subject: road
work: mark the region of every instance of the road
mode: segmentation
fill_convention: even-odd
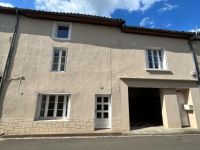
[[[182,135],[180,136],[146,136],[124,137],[112,137],[80,138],[53,138],[47,139],[48,138],[18,139],[0,139],[0,150],[200,150],[200,135]]]

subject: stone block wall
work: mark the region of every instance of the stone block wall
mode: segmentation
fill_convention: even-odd
[[[55,121],[48,120],[50,121],[44,120],[46,121],[39,120],[41,121],[34,121],[31,119],[18,119],[14,118],[16,119],[3,119],[0,123],[0,132],[5,134],[6,135],[24,135],[43,134],[64,134],[83,133],[90,133],[94,131],[94,120],[88,119],[75,119],[66,121],[62,121],[58,120],[58,121],[53,120]]]

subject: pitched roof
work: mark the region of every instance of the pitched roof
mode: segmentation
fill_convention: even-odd
[[[28,9],[16,8],[12,8],[4,7],[0,6],[0,13],[12,14],[16,14],[16,11],[18,11],[20,15],[23,15],[27,17],[33,18],[50,20],[63,21],[71,22],[84,23],[91,24],[108,26],[112,26],[120,28],[122,32],[129,33],[140,34],[156,36],[162,36],[166,37],[179,38],[188,39],[195,35],[194,33],[190,32],[179,31],[167,30],[151,28],[140,27],[134,26],[126,26],[125,21],[121,19],[117,19],[106,17],[105,17],[90,15],[75,13],[71,13],[55,12],[36,10]]]

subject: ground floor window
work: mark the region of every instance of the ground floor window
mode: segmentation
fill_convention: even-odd
[[[38,115],[38,119],[53,119],[64,118],[68,118],[69,104],[69,95],[46,95],[40,94],[42,95],[39,95]]]

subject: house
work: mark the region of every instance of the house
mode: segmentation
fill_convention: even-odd
[[[2,79],[1,84],[0,131],[7,135],[28,134],[57,134],[80,133],[94,133],[99,129],[110,129],[109,132],[126,132],[138,127],[153,126],[163,126],[167,128],[179,128],[188,127],[200,129],[200,96],[198,75],[199,71],[196,71],[199,58],[196,53],[200,54],[197,47],[198,45],[194,48],[190,42],[195,33],[133,27],[126,26],[123,20],[95,16],[67,13],[62,13],[0,7],[0,74]]]

